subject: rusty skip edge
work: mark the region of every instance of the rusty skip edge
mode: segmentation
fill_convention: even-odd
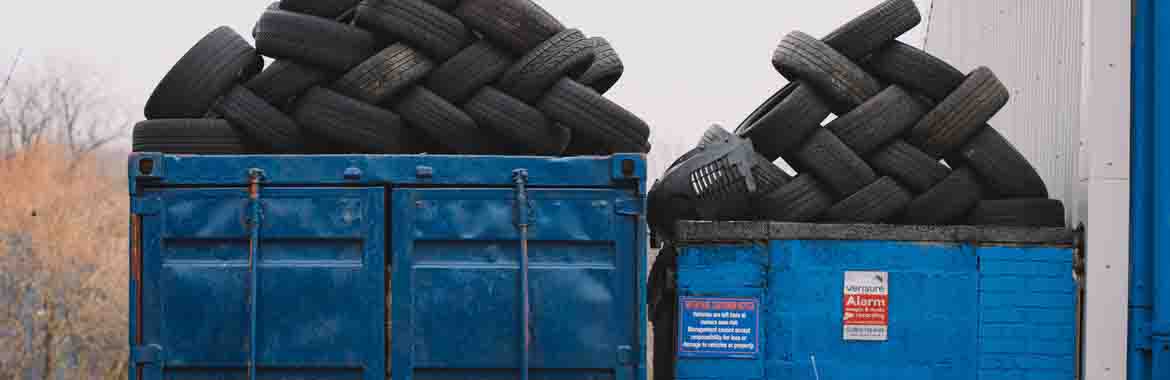
[[[142,313],[143,302],[142,291],[143,243],[142,216],[137,214],[131,214],[131,233],[130,237],[131,253],[131,273],[133,284],[134,294],[132,294],[132,301],[134,304],[134,330],[133,342],[134,346],[141,346],[143,342],[143,328]],[[134,364],[134,369],[135,379],[142,379],[143,364]]]
[[[763,222],[680,221],[677,225],[677,239],[679,243],[704,243],[787,240],[889,241],[992,244],[1005,245],[1017,244],[1059,246],[1074,246],[1078,244],[1080,232],[1068,229],[1053,228],[973,226],[917,226],[850,224],[846,225]]]

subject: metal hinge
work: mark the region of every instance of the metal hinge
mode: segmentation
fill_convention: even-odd
[[[132,363],[136,365],[147,364],[158,364],[164,362],[164,355],[162,347],[158,345],[153,344],[145,346],[136,346],[131,348],[130,353]]]
[[[627,345],[622,345],[617,347],[618,361],[620,365],[629,365],[634,364],[633,359],[634,357],[632,347]]]
[[[639,216],[643,215],[644,203],[641,199],[619,199],[615,201],[615,212],[620,215],[631,216]]]

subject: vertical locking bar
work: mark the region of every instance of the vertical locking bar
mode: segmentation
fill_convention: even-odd
[[[531,316],[529,281],[528,231],[530,220],[530,213],[529,200],[527,192],[528,172],[524,169],[513,170],[513,178],[515,189],[515,222],[520,234],[520,266],[521,314],[522,348],[520,368],[520,380],[529,380],[531,333],[530,328]]]
[[[256,380],[257,354],[258,302],[258,294],[259,278],[258,264],[260,252],[260,229],[263,217],[263,212],[260,200],[260,186],[265,174],[261,169],[249,169],[249,184],[248,191],[250,207],[249,232],[249,268],[250,288],[249,292],[250,308],[249,314],[250,324],[248,375],[248,380]]]

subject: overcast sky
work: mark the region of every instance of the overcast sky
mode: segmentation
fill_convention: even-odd
[[[605,36],[617,49],[628,68],[622,80],[608,96],[644,118],[654,130],[653,143],[659,152],[673,157],[694,143],[708,125],[720,122],[732,128],[784,82],[769,63],[774,47],[785,34],[796,29],[820,37],[881,0],[812,0],[692,1],[640,0],[543,0],[537,1],[568,26],[581,29],[590,36]],[[106,73],[109,90],[138,112],[154,85],[192,44],[216,26],[227,25],[247,36],[259,14],[270,3],[266,0],[147,0],[75,1],[63,2],[6,0],[0,19],[0,65],[6,73],[18,49],[23,49],[23,60],[16,70],[18,78],[48,59],[66,59],[97,67],[97,71]],[[920,46],[923,26],[904,37],[906,41]],[[925,20],[929,12],[929,0],[918,0]]]

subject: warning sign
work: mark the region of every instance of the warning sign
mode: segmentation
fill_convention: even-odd
[[[680,297],[679,340],[678,356],[687,357],[724,358],[740,358],[755,359],[759,354],[758,317],[759,301],[755,299],[705,298]]]
[[[889,311],[889,288],[887,272],[846,272],[844,280],[843,311],[844,339],[848,341],[888,341]]]

